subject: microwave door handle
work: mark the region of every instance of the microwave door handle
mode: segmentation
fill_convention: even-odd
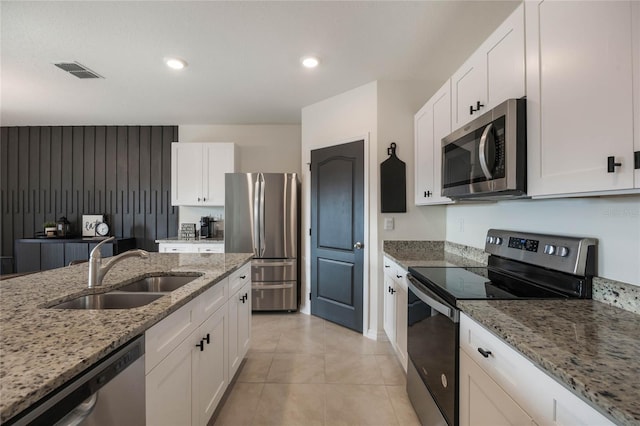
[[[480,165],[484,175],[489,180],[493,178],[492,173],[489,169],[487,162],[486,154],[487,142],[488,136],[490,131],[493,126],[493,123],[488,124],[483,131],[480,141],[479,148],[479,155]]]

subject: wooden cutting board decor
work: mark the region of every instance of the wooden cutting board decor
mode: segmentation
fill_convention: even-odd
[[[380,166],[381,196],[381,213],[402,213],[406,212],[406,164],[396,156],[396,145],[393,141],[387,151],[389,158],[382,162]]]

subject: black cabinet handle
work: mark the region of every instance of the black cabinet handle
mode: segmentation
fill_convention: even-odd
[[[392,290],[390,286],[388,286],[388,293],[391,293]]]
[[[396,275],[397,278],[402,278],[402,275]]]
[[[432,194],[432,192],[430,191],[424,191],[424,197],[427,198],[431,196]]]
[[[208,332],[206,336],[203,340],[206,341],[207,344],[210,344],[210,335]]]
[[[239,277],[244,280],[246,277],[246,275],[242,275],[242,276]]]
[[[390,287],[390,292],[392,295],[396,292],[395,289],[391,288]]]
[[[615,167],[619,167],[622,166],[622,163],[616,163],[615,161],[615,157],[613,156],[609,156],[607,159],[607,172],[610,173],[614,173],[615,171]]]
[[[483,349],[479,347],[478,346],[478,351],[483,357],[488,358],[492,353],[493,352],[489,351]]]
[[[474,115],[472,114],[476,111],[475,110],[473,106],[472,104],[470,107],[470,115]]]
[[[479,111],[480,109],[480,108],[484,107],[484,103],[483,105],[480,101],[477,101],[475,109],[473,105],[470,106],[470,115],[473,115],[473,113]]]
[[[203,201],[206,201],[206,199],[207,198],[203,197]]]
[[[635,151],[634,154],[634,169],[640,169],[640,151]]]
[[[477,101],[476,111],[479,111],[480,108],[484,107],[484,104],[480,104],[482,103],[479,101]]]
[[[384,265],[385,268],[389,268],[391,266],[389,265]]]
[[[195,346],[200,348],[200,351],[203,351],[204,349],[204,339],[201,339],[200,343],[196,344]]]

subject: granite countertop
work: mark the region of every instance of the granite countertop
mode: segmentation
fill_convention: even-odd
[[[188,239],[182,239],[175,237],[176,238],[159,239],[154,241],[157,243],[161,243],[166,244],[166,243],[175,244],[179,243],[188,244],[220,244],[224,243],[224,239],[215,239],[211,238],[199,239],[199,238],[187,240]]]
[[[28,407],[131,339],[142,334],[149,328],[249,261],[254,254],[186,254],[150,253],[150,259],[126,258],[106,274],[102,288],[87,289],[88,267],[86,263],[10,279],[0,282],[0,419],[1,424]],[[47,309],[45,307],[86,294],[104,292],[142,277],[166,272],[203,274],[201,277],[145,306],[123,310],[69,310]]]
[[[486,267],[486,257],[480,249],[475,249],[442,241],[384,241],[383,246],[383,251],[385,255],[393,260],[407,270],[411,267]]]
[[[514,347],[546,372],[586,401],[622,425],[636,425],[640,423],[640,335],[638,328],[640,317],[636,314],[592,300],[514,300],[508,301],[462,301],[458,303],[463,311],[496,335]]]

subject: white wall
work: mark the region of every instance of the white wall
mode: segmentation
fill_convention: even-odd
[[[431,89],[420,82],[405,82],[385,81],[368,84],[302,109],[302,162],[304,167],[309,162],[311,150],[365,138],[365,202],[369,220],[365,224],[366,231],[365,248],[364,331],[369,337],[376,338],[382,335],[382,323],[383,279],[379,266],[382,260],[382,243],[383,239],[443,240],[445,236],[445,209],[441,205],[432,208],[416,207],[413,203],[414,152],[413,147],[413,116],[426,100]],[[379,171],[380,163],[388,158],[386,149],[392,141],[398,145],[397,154],[407,164],[407,212],[381,215],[379,206],[380,192]],[[310,188],[308,168],[303,167],[303,230],[310,227]],[[310,247],[307,233],[303,231],[304,247],[303,295],[307,295],[310,290]],[[382,217],[394,217],[395,229],[391,231],[383,231]],[[308,298],[304,297],[302,311],[309,312]]]
[[[396,153],[399,158],[406,163],[407,205],[407,213],[378,213],[380,217],[378,230],[379,236],[379,249],[382,250],[382,240],[445,240],[445,206],[415,206],[414,201],[415,176],[414,133],[414,115],[424,104],[433,90],[421,82],[381,81],[378,84],[378,165],[388,158],[387,149],[392,141],[397,144]],[[395,223],[394,230],[384,230],[384,218],[393,218]]]
[[[302,302],[301,311],[309,313],[311,308],[307,297],[310,290],[310,242],[307,230],[310,226],[310,173],[307,165],[310,161],[312,150],[363,139],[365,140],[365,209],[369,214],[369,222],[365,217],[365,264],[377,258],[377,245],[368,243],[377,240],[376,206],[377,200],[377,162],[376,150],[370,147],[377,147],[377,112],[376,108],[377,84],[373,82],[309,106],[302,108],[302,209],[303,223]],[[364,274],[364,321],[363,328],[365,333],[369,333],[370,323],[368,312],[377,305],[377,300],[370,300],[368,286],[368,274],[374,267],[370,267]],[[373,333],[377,333],[376,327],[377,317],[373,322]]]
[[[446,211],[446,238],[450,241],[483,249],[487,228],[509,229],[545,233],[598,238],[598,276],[640,286],[640,195],[596,198],[505,201],[493,204],[467,205],[449,205]]]
[[[236,146],[237,163],[239,172],[293,172],[300,173],[301,131],[301,125],[179,125],[179,142],[234,142]],[[179,211],[179,223],[196,223],[199,228],[200,216],[224,216],[224,209],[220,207],[188,207],[180,206]]]

